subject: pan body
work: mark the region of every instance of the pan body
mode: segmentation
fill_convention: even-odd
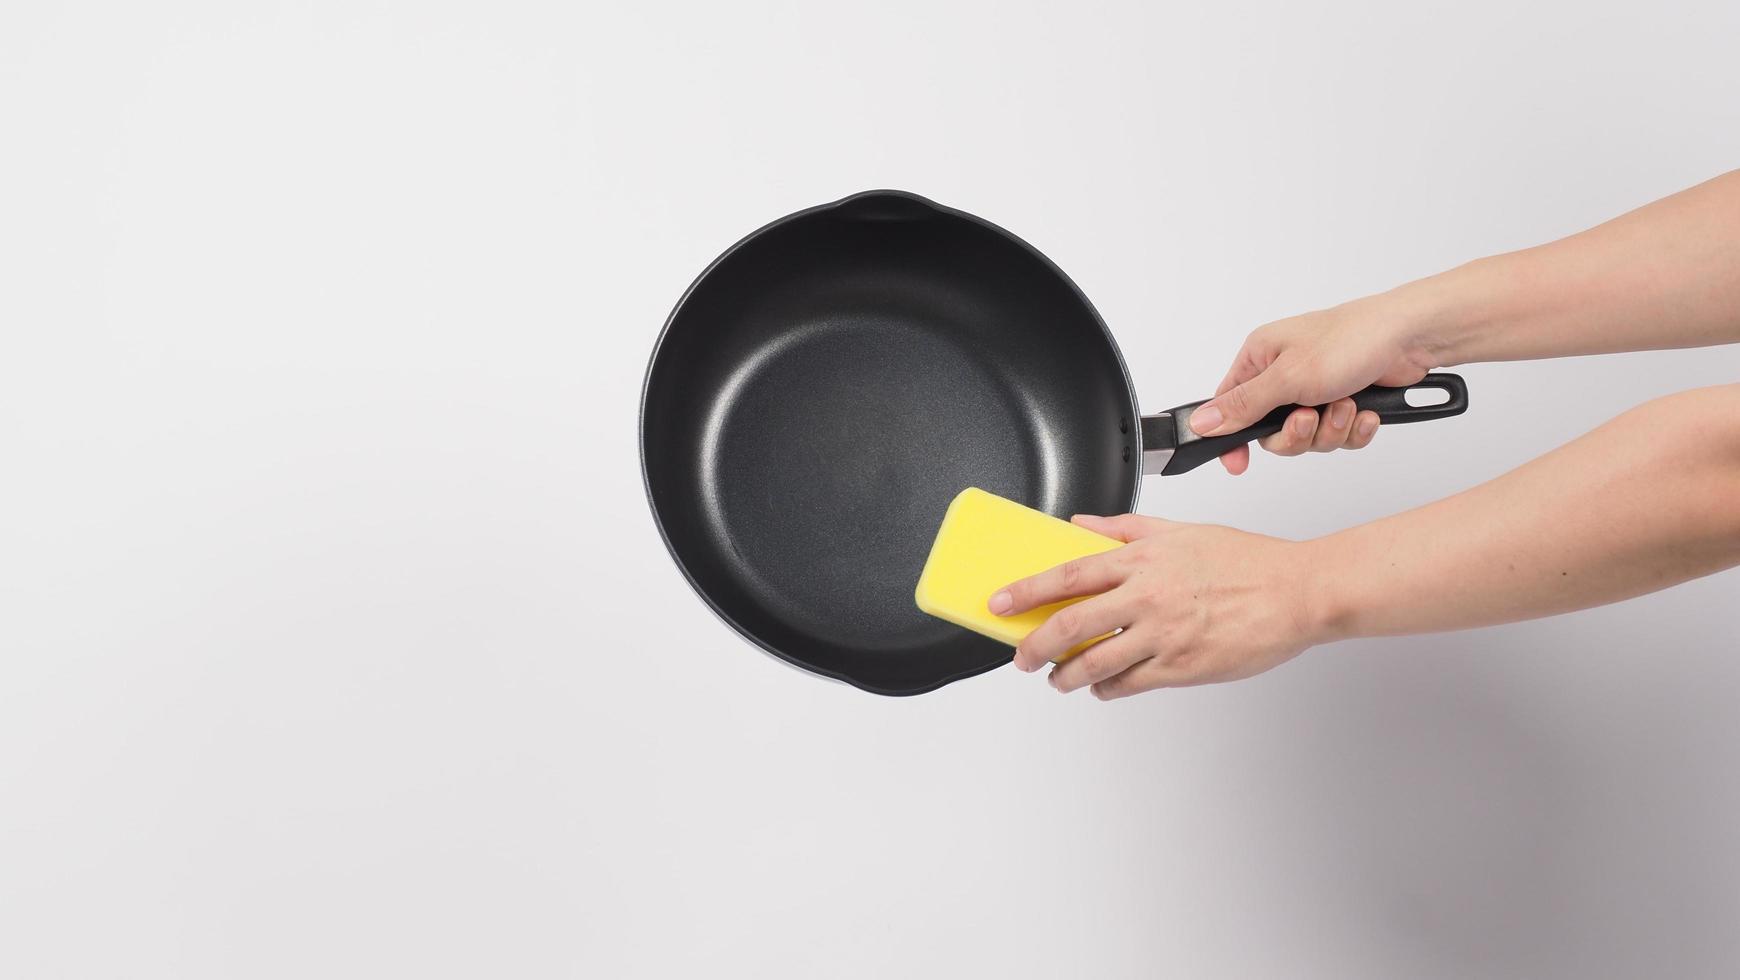
[[[788,216],[743,239],[702,273],[672,313],[649,365],[641,408],[641,454],[647,494],[667,547],[693,587],[724,621],[762,649],[805,669],[884,695],[918,694],[1009,661],[1010,648],[921,613],[912,594],[943,512],[956,493],[973,485],[1054,514],[1123,512],[1133,507],[1140,469],[1136,404],[1125,366],[1098,314],[1062,271],[1026,243],[980,219],[902,192],[874,191]]]

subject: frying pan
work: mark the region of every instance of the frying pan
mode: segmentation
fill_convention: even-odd
[[[641,397],[641,466],[651,509],[669,552],[691,585],[721,619],[757,646],[798,667],[886,696],[923,693],[1010,661],[1007,646],[920,613],[911,596],[942,513],[959,490],[974,485],[1058,516],[1131,512],[1144,473],[1178,474],[1280,428],[1293,406],[1281,407],[1248,430],[1200,439],[1186,425],[1197,402],[1144,418],[1118,347],[1098,314],[1072,281],[1038,250],[982,218],[900,191],[876,189],[788,215],[747,236],[709,265],[680,298],[654,348]],[[1409,406],[1403,389],[1369,387],[1354,399],[1390,425],[1460,415],[1468,402],[1461,377],[1435,373],[1411,388],[1443,390],[1449,401],[1427,407]]]

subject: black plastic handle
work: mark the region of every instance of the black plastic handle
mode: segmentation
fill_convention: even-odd
[[[1352,395],[1357,409],[1375,411],[1383,424],[1400,424],[1452,417],[1464,413],[1468,406],[1467,389],[1462,376],[1445,373],[1431,373],[1413,385],[1402,387],[1371,386]],[[1208,399],[1173,408],[1170,412],[1176,434],[1175,452],[1160,472],[1166,475],[1176,475],[1193,469],[1239,446],[1280,431],[1287,417],[1300,406],[1288,405],[1277,408],[1254,425],[1236,432],[1208,438],[1197,436],[1189,427],[1190,414]],[[1449,397],[1442,403],[1418,407],[1407,404],[1406,394],[1411,391],[1444,391]]]

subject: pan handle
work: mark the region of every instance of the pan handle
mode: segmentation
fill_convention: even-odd
[[[1287,418],[1299,405],[1280,406],[1251,427],[1235,432],[1207,438],[1196,435],[1188,425],[1191,413],[1208,399],[1176,407],[1167,413],[1142,418],[1144,472],[1176,475],[1193,469],[1241,445],[1280,431]],[[1375,411],[1384,424],[1399,424],[1451,417],[1465,413],[1469,403],[1464,378],[1450,373],[1431,373],[1415,384],[1402,387],[1370,386],[1352,396],[1359,411]],[[1436,404],[1417,406],[1409,405],[1406,395],[1413,391],[1438,391],[1447,394],[1447,400]]]

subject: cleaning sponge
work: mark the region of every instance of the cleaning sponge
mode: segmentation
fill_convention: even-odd
[[[987,602],[992,593],[1013,582],[1075,558],[1112,550],[1122,543],[975,487],[959,493],[948,507],[916,589],[915,600],[922,611],[1013,646],[1062,607],[1080,599],[1067,600],[1006,617],[989,613]]]

